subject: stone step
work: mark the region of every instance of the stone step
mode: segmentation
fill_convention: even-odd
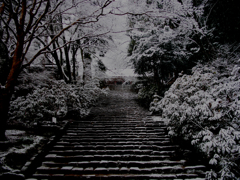
[[[104,121],[108,122],[117,121],[123,122],[121,121],[127,121],[128,123],[128,121],[145,122],[157,122],[151,117],[153,116],[139,115],[141,116],[137,115],[129,115],[131,114],[125,115],[115,115],[117,114],[108,116],[101,116],[99,113],[98,115],[93,117],[92,115],[91,118],[87,119],[79,119],[79,121],[75,121],[73,122],[78,122],[95,121]]]
[[[71,124],[85,123],[84,122],[88,123],[89,122],[93,122],[100,123],[98,122],[109,123],[155,123],[157,122],[149,119],[142,119],[142,117],[136,116],[131,117],[133,118],[127,117],[108,117],[110,118],[106,117],[100,117],[98,116],[92,119],[89,119],[80,121],[76,121]],[[158,121],[158,123],[163,123],[165,122]]]
[[[117,161],[109,160],[102,160],[96,161],[98,160],[94,160],[92,161],[72,161],[66,162],[65,166],[78,167],[86,168],[89,167],[95,167],[93,168],[100,167],[139,167],[143,168],[150,167],[154,168],[157,167],[174,166],[178,165],[179,166],[185,166],[183,165],[187,162],[184,160],[177,161],[165,160],[159,160],[143,161],[137,160],[139,161],[125,161],[121,160]],[[40,167],[40,168],[49,166],[49,171],[51,168],[52,167],[58,167],[64,166],[64,162],[58,163],[57,164],[54,160],[53,162],[46,161],[42,164],[45,165]]]
[[[164,153],[157,155],[148,155],[128,154],[118,154],[110,155],[96,154],[92,154],[76,155],[62,156],[58,154],[48,154],[45,158],[46,161],[65,162],[78,161],[82,161],[105,160],[112,160],[116,161],[121,160],[127,161],[128,160],[139,160],[143,161],[158,160],[162,160],[171,159],[171,155],[173,155],[173,152],[169,153],[166,152],[164,155]]]
[[[104,179],[116,179],[114,180],[121,179],[165,179],[182,179],[187,180],[191,179],[200,180],[205,180],[205,178],[199,178],[199,176],[198,174],[190,173],[191,174],[186,173],[172,174],[174,173],[166,174],[159,174],[155,173],[149,174],[140,174],[142,173],[136,174],[114,174],[110,172],[106,174],[73,174],[75,173],[67,174],[34,174],[33,177],[39,179],[47,179],[51,180],[55,179],[59,180],[62,179],[66,180],[79,179],[99,179],[97,180]]]
[[[127,125],[142,126],[150,127],[167,126],[163,123],[165,122],[158,122],[160,121],[156,122],[152,121],[153,122],[145,121],[136,121],[130,120],[130,121],[126,119],[124,119],[119,120],[112,120],[104,121],[106,120],[90,121],[86,121],[72,123],[71,122],[70,127],[73,127],[81,125],[97,125],[101,126],[112,125],[110,126],[117,125],[115,126],[121,125],[119,126],[123,125]]]
[[[92,158],[96,158],[92,160],[112,160],[116,161],[121,160],[157,160],[155,159],[162,160],[166,160],[171,159],[171,158],[174,154],[174,152],[168,151],[163,151],[161,152],[152,152],[152,154],[148,155],[150,154],[99,154],[83,152],[83,154],[73,155],[63,156],[56,154],[48,154],[45,158],[44,160],[47,161],[64,162],[79,161],[86,160],[84,159],[91,160]]]
[[[135,154],[142,155],[146,154],[150,155],[153,154],[157,155],[162,154],[169,154],[175,151],[174,150],[172,147],[163,147],[161,151],[152,149],[124,149],[100,150],[94,150],[96,149],[90,150],[92,149],[86,150],[62,150],[64,151],[56,150],[52,150],[48,153],[53,154],[57,154],[67,156],[73,155],[86,154],[102,154],[102,155],[106,154],[110,155],[119,154]]]
[[[140,132],[151,133],[161,132],[166,132],[167,130],[168,129],[163,127],[157,128],[147,127],[149,128],[145,129],[137,127],[122,127],[118,126],[120,127],[113,126],[115,127],[110,127],[100,128],[92,126],[87,126],[89,127],[73,128],[68,128],[67,132],[68,131],[73,131],[71,132],[78,131],[87,131],[96,130],[100,132],[102,131],[105,132],[109,132],[113,133],[120,132],[120,133],[129,132],[142,133]]]
[[[76,132],[81,131],[87,131],[96,130],[100,132],[100,131],[107,132],[107,131],[112,132],[133,132],[133,131],[137,133],[138,132],[140,133],[141,132],[156,133],[154,132],[166,131],[166,128],[162,127],[158,128],[149,127],[145,129],[140,127],[129,127],[131,126],[122,127],[118,126],[120,127],[115,126],[110,128],[104,127],[106,128],[102,128],[91,126],[86,126],[88,127],[74,128],[68,128],[67,132],[68,131],[72,131],[70,132],[78,131]]]
[[[89,127],[85,127],[87,128],[70,129],[69,129],[65,132],[72,133],[87,132],[91,133],[90,132],[102,133],[100,132],[107,133],[122,133],[120,134],[129,133],[135,133],[133,134],[142,133],[161,133],[163,132],[167,134],[168,131],[167,130],[162,128],[160,129],[149,128],[147,129],[142,129],[137,127],[133,128],[127,127],[122,127],[106,128],[98,129],[100,128]]]
[[[91,128],[93,129],[77,130],[68,130],[67,129],[66,134],[76,135],[81,134],[86,134],[93,135],[93,134],[97,135],[101,134],[124,135],[155,135],[162,135],[167,136],[167,132],[165,131],[156,131],[158,130],[151,131],[147,131],[139,130],[141,131],[131,130],[126,130],[126,129],[122,131],[118,129],[114,130],[107,130],[109,129],[101,130],[95,129]]]
[[[173,166],[177,166],[175,165],[181,166],[185,166],[183,165],[187,162],[184,160],[177,161],[165,160],[156,160],[144,161],[140,160],[132,161],[134,160],[129,161],[117,160],[119,161],[109,160],[95,160],[89,161],[91,160],[85,161],[77,161],[75,158],[75,161],[64,162],[62,161],[57,161],[57,157],[58,158],[56,155],[55,161],[51,160],[52,161],[44,161],[43,163],[44,167],[48,166],[49,167],[67,166],[82,167],[86,168],[87,167],[131,167],[150,167],[154,168],[156,167]]]
[[[111,133],[88,133],[82,132],[84,133],[67,133],[61,137],[64,138],[83,138],[81,137],[90,138],[109,138],[107,137],[114,138],[140,138],[138,137],[145,138],[154,138],[167,139],[167,137],[169,137],[164,134],[150,134],[150,135],[146,133],[132,134],[134,133],[129,134],[125,134]]]
[[[109,145],[84,145],[86,146],[80,145],[74,145],[76,146],[72,146],[72,148],[62,147],[64,146],[54,146],[53,149],[55,151],[64,152],[68,153],[67,152],[77,153],[82,150],[91,150],[96,152],[97,153],[99,151],[103,151],[111,153],[120,152],[125,152],[123,151],[135,153],[137,151],[143,151],[147,150],[156,151],[161,151],[174,150],[179,146],[173,145],[164,145],[160,146],[154,145],[139,145],[141,146],[133,145],[122,145],[124,146],[118,145],[113,146]]]
[[[168,141],[170,139],[166,138],[158,138],[158,141],[129,141],[125,139],[125,141],[101,141],[103,142],[95,141],[90,141],[92,142],[86,141],[71,142],[65,141],[59,141],[55,144],[58,145],[65,146],[69,145],[67,146],[85,145],[139,145],[137,146],[146,145],[162,145],[163,140],[164,141]]]
[[[163,149],[164,148],[169,149],[170,147],[172,148],[176,148],[176,146],[166,146],[148,145],[136,145],[132,144],[124,145],[103,145],[88,144],[84,145],[76,145],[72,146],[68,145],[56,145],[52,148],[55,150],[111,150],[128,149],[151,149],[155,150],[161,148],[162,151]],[[169,144],[169,141],[161,141],[160,143],[163,145]]]
[[[109,127],[102,128],[91,126],[87,126],[89,127],[72,128],[68,128],[67,132],[68,131],[92,131],[90,130],[106,131],[113,132],[118,131],[123,133],[124,132],[133,132],[133,131],[137,133],[138,132],[144,132],[153,133],[163,131],[163,132],[167,130],[167,128],[165,127],[161,127],[157,128],[149,127],[145,129],[144,128],[136,127],[129,127],[131,126],[123,127],[115,127],[117,126]],[[120,130],[121,128],[121,132]]]
[[[70,130],[66,131],[66,135],[67,134],[71,133],[71,135],[85,134],[94,135],[102,135],[100,134],[107,135],[105,134],[114,135],[149,135],[147,136],[154,135],[165,135],[167,134],[166,131],[154,131],[156,130],[152,131],[137,131],[131,130],[127,131],[125,130],[124,132],[108,130],[109,129],[101,130],[95,130],[94,132],[94,129],[89,130],[85,129],[87,130]]]
[[[79,137],[87,136],[85,137],[94,136],[107,136],[112,137],[116,136],[120,137],[118,136],[127,137],[125,136],[129,137],[133,137],[135,138],[140,136],[141,137],[146,137],[144,136],[151,137],[157,137],[161,136],[160,137],[164,136],[165,138],[165,134],[153,133],[133,133],[135,132],[129,133],[113,133],[105,132],[107,133],[103,132],[94,132],[96,133],[90,132],[80,132],[78,133],[68,132],[62,137],[69,137],[67,136],[76,137],[74,136]]]
[[[106,174],[110,173],[123,174],[129,173],[127,174],[149,174],[156,173],[160,174],[179,173],[194,173],[201,174],[205,170],[205,166],[186,166],[186,167],[179,165],[156,167],[138,167],[132,166],[134,167],[122,166],[112,166],[114,167],[108,166],[104,166],[104,164],[101,166],[93,166],[89,167],[85,165],[74,166],[75,164],[73,163],[66,166],[51,167],[45,166],[41,166],[37,168],[37,172],[40,174],[53,174],[51,173],[58,174],[73,174],[71,173],[78,174]]]
[[[114,122],[118,123],[121,122],[125,123],[126,122],[142,122],[151,123],[156,122],[151,119],[142,119],[141,117],[137,116],[133,116],[132,118],[124,116],[118,116],[120,117],[115,116],[109,117],[104,117],[96,116],[96,117],[89,119],[85,119],[73,121],[70,123],[74,124],[83,123],[94,122],[98,122],[109,123]]]
[[[71,122],[70,126],[72,126],[82,124],[97,124],[101,125],[108,124],[131,124],[140,125],[144,125],[149,126],[147,125],[154,126],[160,125],[164,125],[166,124],[162,121],[157,121],[142,119],[136,120],[135,118],[134,120],[125,118],[123,117],[124,118],[114,119],[89,119],[85,121],[79,121]]]
[[[67,138],[74,139],[78,139],[76,140],[89,138],[100,139],[107,139],[112,138],[117,139],[115,138],[119,139],[122,138],[126,139],[125,138],[129,139],[133,138],[134,139],[141,138],[154,139],[152,138],[158,139],[159,136],[162,137],[161,135],[156,135],[158,134],[152,135],[141,134],[135,135],[126,135],[110,134],[88,134],[82,133],[84,134],[78,134],[72,135],[74,134],[69,134],[62,136],[61,140],[62,139]]]
[[[79,142],[81,139],[81,141],[96,142],[96,141],[101,142],[109,142],[126,141],[133,141],[133,142],[137,141],[141,142],[142,141],[159,141],[159,138],[126,138],[128,139],[124,138],[115,138],[107,137],[101,138],[103,137],[96,138],[88,137],[84,138],[86,137],[78,138],[64,138],[64,137],[60,139],[60,141],[73,142]]]
[[[114,126],[130,126],[137,127],[135,126],[144,127],[142,126],[149,127],[166,127],[166,125],[162,122],[154,122],[138,121],[127,121],[127,120],[120,122],[122,121],[111,121],[105,122],[101,120],[97,121],[92,121],[76,123],[71,123],[69,126],[73,128],[76,127],[80,127],[81,125],[86,126],[91,126],[95,125],[100,127],[109,126],[107,125]]]
[[[110,123],[114,122],[118,123],[121,122],[119,123],[134,122],[139,123],[144,122],[148,123],[152,123],[156,122],[151,119],[142,119],[142,118],[138,116],[130,118],[131,117],[122,116],[116,117],[118,116],[106,117],[108,116],[104,117],[96,116],[98,117],[91,118],[93,119],[78,120],[71,122],[71,124],[86,123],[90,122],[94,122],[99,123],[97,122]]]
[[[52,149],[58,150],[62,150],[66,152],[68,150],[72,151],[82,150],[96,150],[94,151],[100,150],[117,151],[125,150],[131,152],[131,151],[133,152],[139,150],[139,151],[144,150],[149,150],[147,149],[161,151],[170,150],[174,150],[180,146],[176,145],[168,145],[164,144],[158,145],[111,145],[93,145],[89,143],[89,145],[78,145],[72,146],[72,148],[71,149],[67,149],[62,146],[54,146],[57,147]],[[63,148],[64,149],[59,149],[59,148]]]

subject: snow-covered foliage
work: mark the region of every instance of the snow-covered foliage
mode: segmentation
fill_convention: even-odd
[[[129,16],[129,26],[135,28],[129,34],[132,40],[129,53],[132,57],[132,60],[137,73],[141,74],[152,73],[159,74],[160,79],[165,79],[168,75],[169,72],[177,71],[181,72],[184,65],[186,65],[190,57],[199,52],[200,48],[197,42],[194,40],[195,36],[206,36],[207,33],[204,28],[202,30],[196,19],[203,13],[202,7],[194,7],[191,0],[177,1],[166,1],[155,0],[151,1],[138,1],[143,9],[143,12],[147,12],[148,16]],[[157,70],[153,69],[157,68]]]
[[[144,106],[149,107],[149,105],[151,101],[153,96],[157,91],[157,87],[153,84],[149,85],[144,85],[139,89],[138,94],[138,98],[141,103],[143,103]]]
[[[15,91],[13,97],[13,99],[17,98],[19,96],[24,96],[33,91],[39,88],[47,87],[51,86],[53,80],[54,82],[56,74],[56,73],[54,69],[52,70],[45,70],[44,67],[43,67],[39,65],[35,65],[23,70],[20,74],[15,87]]]
[[[198,41],[201,38],[205,37],[208,33],[206,29],[202,27],[198,20],[201,16],[203,12],[203,6],[194,6],[193,0],[173,1],[151,0],[152,1],[139,0],[132,3],[138,4],[142,9],[142,12],[147,12],[141,16],[129,16],[129,26],[134,29],[127,33],[131,37],[131,41],[129,45],[129,55],[131,58],[136,73],[148,78],[148,82],[152,76],[153,78],[153,82],[157,87],[156,91],[162,96],[172,83],[180,72],[190,73],[190,70],[198,60],[199,56],[203,56],[202,50]],[[151,92],[151,88],[144,87],[140,92],[140,97],[146,97],[150,95],[150,100],[155,92]]]
[[[224,58],[220,58],[206,65],[198,65],[192,69],[193,74],[179,77],[166,93],[163,99],[156,105],[156,104],[149,109],[152,111],[158,111],[162,112],[162,116],[169,125],[169,135],[174,136],[182,136],[185,140],[190,140],[192,144],[198,147],[210,159],[209,164],[219,171],[216,175],[213,171],[208,173],[207,176],[210,179],[217,175],[222,179],[236,179],[240,177],[238,163],[239,163],[240,147],[240,75],[240,61],[234,63],[226,60]]]
[[[27,135],[25,131],[15,130],[7,130],[6,132],[6,136],[11,143],[11,144],[3,146],[2,146],[0,158],[0,174],[6,173],[9,172],[16,174],[22,173],[17,169],[19,169],[23,168],[22,167],[31,156],[38,151],[39,147],[44,143],[45,138],[41,136],[31,135]]]
[[[49,73],[45,71],[41,73],[28,73],[22,76],[21,81],[26,83],[18,85],[16,89],[21,92],[23,86],[26,93],[18,93],[19,96],[12,100],[10,104],[9,117],[9,123],[15,123],[16,121],[24,124],[27,126],[31,125],[35,122],[42,120],[51,120],[52,117],[56,117],[60,119],[65,117],[69,111],[73,112],[81,117],[88,115],[90,109],[94,104],[101,93],[106,93],[99,88],[98,82],[94,81],[90,82],[84,86],[80,85],[67,84],[62,80],[57,81],[45,75]]]

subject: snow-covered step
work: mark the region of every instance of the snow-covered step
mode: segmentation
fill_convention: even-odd
[[[82,136],[81,141],[96,142],[96,141],[99,142],[106,142],[106,141],[108,142],[113,141],[111,142],[119,141],[123,141],[127,139],[125,138],[110,138],[112,137],[104,138],[97,138],[87,137],[83,137]],[[138,138],[130,138],[126,140],[129,141],[134,141],[132,142],[137,141],[157,141],[160,139],[156,138],[150,138],[152,137],[148,138],[149,137],[145,138],[146,137],[142,138],[140,137]],[[61,138],[60,141],[73,142],[79,142],[80,140],[80,138]]]
[[[127,136],[136,135],[134,136],[146,135],[150,137],[153,136],[161,136],[168,137],[166,133],[167,132],[161,131],[139,131],[131,130],[122,132],[118,129],[119,130],[107,130],[101,131],[103,132],[96,130],[94,133],[93,130],[87,131],[68,131],[65,137],[68,136],[74,137],[75,136],[81,136],[85,135],[94,136],[103,136],[110,135]],[[113,132],[115,133],[110,133]]]
[[[70,153],[75,154],[80,153],[84,151],[91,150],[96,152],[112,153],[123,152],[134,152],[132,153],[140,152],[144,152],[142,153],[148,152],[157,151],[155,150],[161,151],[159,150],[164,151],[173,150],[179,146],[175,145],[166,145],[162,146],[152,145],[139,145],[141,146],[133,145],[111,145],[96,145],[98,146],[92,145],[88,145],[84,146],[80,145],[79,146],[75,146],[72,148],[66,149],[68,148],[59,149],[60,146],[55,146],[52,151],[53,151],[56,153],[66,153],[64,154]]]
[[[93,135],[87,134],[82,134],[74,135],[68,134],[62,137],[62,139],[65,138],[77,139],[82,138],[93,138],[97,139],[108,138],[135,138],[133,139],[141,137],[142,138],[157,138],[166,137],[164,136],[159,135],[161,134],[157,134],[149,133],[151,134],[143,133],[138,133],[140,134],[134,133],[136,134],[128,134],[130,135],[124,134],[126,135],[122,134],[123,135],[119,134],[91,134]]]
[[[184,169],[184,164],[187,163],[183,160],[179,161],[161,160],[153,160],[145,161],[137,160],[133,161],[133,160],[128,161],[118,160],[119,161],[111,160],[94,160],[90,161],[72,161],[66,162],[60,161],[62,162],[47,161],[43,162],[43,165],[45,166],[41,166],[41,168],[45,167],[49,170],[51,170],[51,168],[55,166],[58,167],[66,166],[77,167],[87,168],[88,167],[93,167],[94,169],[97,167],[125,167],[132,168],[130,167],[146,168],[148,167],[149,169],[150,167],[154,170],[158,170],[156,169],[159,168],[159,170],[168,169],[165,167],[169,167],[168,168],[173,166],[175,167],[177,166],[182,168],[180,169]],[[199,165],[198,169],[200,167]]]
[[[111,155],[93,154],[87,154],[71,156],[62,156],[54,154],[50,154],[45,157],[45,161],[43,163],[51,161],[52,162],[56,163],[61,162],[59,163],[63,162],[82,161],[90,161],[97,160],[95,161],[104,160],[112,160],[117,161],[121,160],[124,161],[128,161],[132,160],[135,161],[137,160],[142,161],[147,161],[156,160],[154,159],[162,160],[171,159],[172,152],[168,152],[170,153],[164,153],[157,155],[151,155],[139,154],[141,155],[135,154],[117,154]]]
[[[94,179],[98,180],[103,179],[110,179],[108,180],[115,179],[181,179],[188,180],[192,179],[197,180],[205,180],[205,178],[203,178],[199,177],[199,174],[191,174],[185,173],[173,174],[175,173],[167,174],[157,174],[159,173],[153,174],[128,174],[130,173],[122,174],[115,174],[111,173],[105,174],[74,174],[76,173],[67,174],[61,173],[63,174],[34,174],[33,177],[39,179],[46,179],[50,180],[55,179],[89,179],[94,180]]]
[[[121,145],[116,145],[112,144],[108,145],[97,145],[93,144],[77,145],[72,146],[56,145],[52,148],[55,150],[67,150],[71,149],[76,150],[92,150],[94,149],[99,150],[104,149],[104,150],[108,149],[108,150],[125,149],[159,149],[159,148],[163,149],[164,147],[167,148],[171,147],[175,148],[179,146],[163,146],[170,143],[170,141],[162,141],[164,142],[160,142],[162,146],[153,145],[152,144],[146,145],[133,144]]]
[[[75,164],[72,164],[59,166],[59,168],[55,168],[46,166],[42,166],[36,169],[41,174],[45,173],[48,174],[54,173],[59,175],[62,171],[66,174],[73,174],[71,173],[78,174],[109,174],[109,172],[119,174],[123,174],[127,173],[132,174],[148,174],[157,173],[161,174],[178,173],[188,173],[189,170],[191,170],[191,174],[196,173],[202,174],[205,170],[205,166],[195,166],[193,170],[193,167],[172,166],[158,167],[134,167],[120,166],[122,167],[114,166],[113,167],[109,166],[105,167],[105,166],[96,167],[92,166],[87,166],[87,162],[85,166],[78,165],[80,166],[71,166]]]
[[[164,138],[160,138],[157,140],[161,140],[159,141],[106,141],[108,142],[104,141],[97,141],[91,142],[91,145],[139,145],[137,146],[146,145],[162,145],[164,141],[168,141],[168,139]],[[74,146],[89,145],[89,141],[70,142],[64,141],[59,141],[55,144],[61,146]]]

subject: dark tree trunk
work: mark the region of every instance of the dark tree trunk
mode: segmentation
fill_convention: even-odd
[[[56,51],[52,52],[54,53],[51,53],[55,61],[58,68],[58,72],[60,76],[60,79],[63,79],[64,76],[63,75],[61,64],[59,60],[58,55]],[[54,29],[52,24],[51,22],[49,27],[52,35],[50,36],[52,40],[54,37]],[[56,49],[56,42],[54,41],[52,45],[53,45],[53,49]]]
[[[22,56],[23,47],[24,39],[23,39],[20,37],[18,38],[22,40],[20,40],[18,41],[13,58],[12,66],[9,74],[7,80],[6,84],[4,88],[0,88],[0,113],[1,117],[0,134],[0,140],[4,140],[5,139],[5,135],[6,127],[8,116],[9,107],[11,98],[14,91],[14,88],[16,84],[17,79],[20,73],[22,64],[21,56]]]
[[[0,84],[4,85],[5,84],[12,64],[8,56],[8,50],[6,46],[2,40],[0,38]]]
[[[84,86],[87,82],[91,81],[92,77],[91,70],[91,65],[92,61],[91,56],[89,53],[84,53],[83,62],[83,78]]]
[[[154,80],[157,86],[158,90],[158,92],[156,93],[160,94],[162,89],[161,77],[160,79],[159,75],[158,70],[157,68],[154,68]]]
[[[57,52],[55,50],[52,54],[53,57],[58,68],[58,72],[60,76],[60,79],[63,79],[63,75],[62,68],[60,62],[58,58]]]
[[[75,83],[76,81],[76,58],[77,48],[73,46],[72,50],[72,54],[73,68],[73,72],[72,70],[73,74],[73,79]]]
[[[16,82],[21,70],[22,62],[22,58],[21,60],[22,55],[24,42],[24,38],[23,34],[20,33],[20,35],[18,35],[18,40],[15,51],[14,52],[13,60],[10,72],[9,73],[6,84],[4,88],[1,87],[0,90],[0,111],[1,117],[0,136],[1,140],[5,140],[5,135],[6,127],[8,116],[9,107],[11,98],[14,91],[14,89]]]
[[[8,114],[10,98],[5,88],[6,87],[0,87],[0,115],[1,119],[0,132],[0,140],[6,140],[5,133],[6,127],[6,123],[8,118]],[[6,46],[2,41],[0,38],[0,82],[1,84],[5,84],[9,73],[11,64],[9,61],[8,54],[8,50]]]
[[[9,105],[10,101],[10,97],[11,95],[7,93],[6,89],[1,89],[0,87],[0,114],[1,118],[0,133],[0,140],[2,141],[6,140],[6,138],[5,134],[6,128],[8,117]]]
[[[84,53],[82,48],[80,47],[79,47],[81,55],[81,57],[83,65],[83,73],[84,71]],[[82,75],[83,85],[85,85],[84,82],[85,77],[84,76],[84,72]]]
[[[61,66],[62,66],[64,62],[63,59],[63,53],[61,48],[59,48],[59,50],[60,58],[59,58]],[[56,41],[57,46],[60,47],[60,45],[58,41],[58,38]]]
[[[65,56],[66,64],[67,71],[66,74],[68,77],[68,83],[71,83],[72,81],[71,71],[71,67],[69,57],[69,45],[66,45],[67,43],[64,33],[62,34],[63,40],[63,44],[65,45],[64,48],[64,52]],[[61,29],[63,29],[62,14],[60,14],[59,17],[60,25]]]
[[[69,78],[68,82],[71,83],[72,81],[71,73],[71,69],[69,57],[69,49],[67,45],[64,47],[65,56],[66,60],[67,74],[68,78]],[[64,36],[63,40],[64,44],[66,43],[65,36]]]
[[[15,21],[18,25],[17,30],[17,41],[16,48],[15,48],[12,60],[12,65],[10,69],[10,71],[7,77],[7,81],[6,82],[5,87],[0,87],[0,112],[1,117],[0,134],[0,140],[4,140],[6,139],[5,134],[9,108],[11,98],[14,91],[14,88],[16,84],[16,82],[21,70],[23,54],[24,40],[25,35],[24,34],[24,24],[26,12],[26,0],[22,0],[22,9],[21,14],[19,19],[19,23],[17,23],[18,18],[17,20],[16,18]]]

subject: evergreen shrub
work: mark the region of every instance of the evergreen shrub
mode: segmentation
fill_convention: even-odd
[[[183,137],[184,139],[189,141],[209,158],[209,163],[214,170],[207,173],[207,179],[213,179],[217,178],[224,179],[236,179],[240,177],[239,159],[240,153],[240,61],[234,62],[223,58],[219,58],[213,62],[206,65],[198,65],[193,68],[193,74],[179,77],[166,93],[163,99],[158,103],[150,108],[155,111],[161,111],[163,120],[168,124],[169,135],[173,137]]]

